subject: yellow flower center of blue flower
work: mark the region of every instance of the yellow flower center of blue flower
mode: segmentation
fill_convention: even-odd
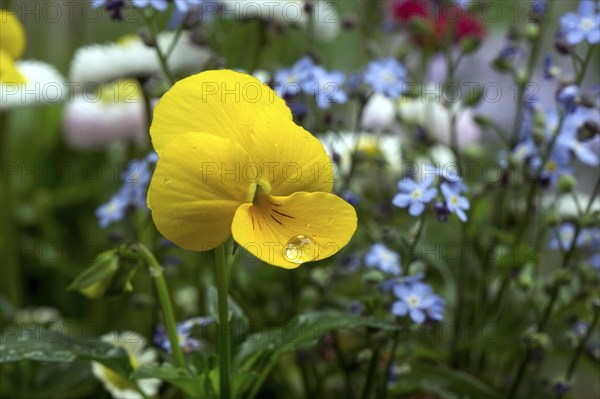
[[[418,188],[414,190],[411,195],[412,199],[417,200],[422,198],[422,190]]]
[[[551,160],[546,163],[546,167],[547,171],[551,173],[555,172],[558,168],[558,167],[555,161]]]
[[[589,17],[585,17],[580,21],[579,28],[584,31],[587,32],[591,31],[595,26],[595,23],[593,19]]]
[[[419,297],[415,295],[412,295],[407,298],[407,303],[409,307],[414,308],[418,307],[420,303],[420,299]]]
[[[451,194],[450,201],[454,206],[458,205],[458,199],[456,195],[452,195]]]
[[[396,80],[396,78],[392,71],[388,70],[386,70],[381,73],[381,78],[387,83],[394,83]]]

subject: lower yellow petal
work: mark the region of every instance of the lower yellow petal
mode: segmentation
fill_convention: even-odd
[[[19,72],[13,59],[10,54],[0,49],[0,82],[7,84],[21,84],[26,82],[24,76]]]
[[[212,249],[229,238],[231,234],[231,224],[236,210],[242,203],[251,201],[256,186],[252,180],[253,173],[244,169],[250,164],[248,155],[242,147],[228,139],[203,133],[187,133],[178,135],[161,154],[149,188],[148,197],[148,205],[152,212],[152,217],[157,228],[163,236],[182,248],[191,250],[204,251]]]
[[[253,255],[267,263],[289,269],[298,267],[302,263],[324,259],[336,253],[349,242],[356,229],[357,217],[354,208],[344,200],[332,194],[321,192],[298,192],[288,196],[259,195],[252,204],[243,204],[238,209],[233,220],[232,233],[235,240]]]

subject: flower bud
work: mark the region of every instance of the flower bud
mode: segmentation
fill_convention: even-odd
[[[91,299],[98,299],[107,296],[113,296],[132,291],[133,287],[131,281],[137,270],[139,262],[135,252],[125,246],[121,246],[116,252],[111,250],[100,253],[91,266],[79,275],[68,288],[69,291],[78,291],[84,295]]]
[[[554,276],[554,281],[556,285],[556,286],[565,285],[570,283],[572,279],[571,273],[567,270],[565,270],[561,269],[556,272]]]
[[[562,174],[559,178],[557,183],[557,187],[560,193],[568,193],[572,191],[577,185],[577,179],[573,176],[569,174]]]
[[[384,278],[383,274],[380,271],[376,270],[370,270],[363,274],[362,279],[363,283],[367,285],[374,285],[378,284],[382,282]]]
[[[539,26],[536,24],[530,23],[525,26],[525,35],[531,42],[535,41],[539,35]]]
[[[481,43],[481,39],[477,37],[473,36],[469,36],[461,41],[461,48],[463,52],[463,53],[468,54],[472,53],[478,49]]]
[[[559,38],[555,41],[554,46],[557,52],[562,55],[569,55],[572,51],[572,46],[570,46],[564,38]]]
[[[551,348],[551,340],[549,336],[545,333],[541,332],[537,332],[532,335],[524,337],[527,346],[532,349],[543,349],[543,350]]]
[[[506,58],[502,57],[497,57],[493,62],[493,67],[499,72],[508,72],[512,70],[513,69],[513,65],[512,61]]]

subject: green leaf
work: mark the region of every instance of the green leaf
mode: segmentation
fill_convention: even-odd
[[[521,268],[527,264],[532,263],[537,263],[539,257],[535,249],[532,245],[525,243],[520,243],[517,247],[512,247],[498,257],[496,263],[499,268],[504,269],[510,269]]]
[[[312,346],[317,343],[324,334],[336,330],[368,327],[386,330],[401,330],[407,327],[403,324],[362,316],[343,313],[335,311],[325,311],[321,312],[312,312],[303,314],[289,322],[284,327],[251,334],[240,346],[235,360],[243,369],[248,367],[247,360],[258,359],[257,352],[265,352],[273,356],[278,356],[287,352]]]
[[[203,376],[193,376],[186,370],[182,368],[177,368],[169,363],[164,363],[161,365],[144,365],[135,370],[132,374],[130,378],[140,379],[153,378],[157,378],[167,382],[179,388],[188,396],[194,399],[200,399],[205,398],[204,380],[205,380]]]
[[[128,355],[122,348],[118,348],[106,342],[100,341],[86,341],[74,340],[56,331],[45,329],[36,329],[34,330],[21,330],[15,333],[7,332],[0,337],[0,363],[18,362],[24,360],[28,360],[48,362],[71,362],[77,359],[96,361],[125,377],[129,375],[132,370]]]
[[[403,330],[406,325],[391,321],[375,319],[376,318],[348,314],[334,311],[304,313],[291,321],[283,327],[255,333],[248,337],[239,347],[234,362],[238,370],[253,371],[261,359],[268,358],[270,364],[275,364],[282,355],[289,352],[315,345],[324,334],[336,330],[368,327],[386,330]]]
[[[471,375],[461,371],[438,366],[434,364],[424,364],[415,362],[410,364],[410,371],[399,376],[398,381],[390,391],[397,394],[413,392],[417,390],[424,392],[428,392],[433,393],[444,399],[453,399],[478,398],[495,399],[500,398],[500,394],[491,387]]]

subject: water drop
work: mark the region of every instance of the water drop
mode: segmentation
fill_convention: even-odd
[[[284,249],[284,256],[287,261],[299,264],[317,259],[318,254],[318,246],[314,240],[310,237],[305,235],[297,235],[289,240]]]
[[[170,179],[166,178],[163,179],[163,184],[165,185],[169,185],[171,181]]]

